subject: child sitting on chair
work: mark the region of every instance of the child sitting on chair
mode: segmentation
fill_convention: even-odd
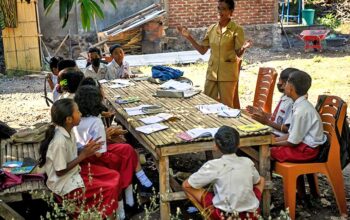
[[[233,215],[237,213],[241,219],[247,218],[247,214],[252,219],[258,219],[253,214],[258,210],[264,185],[264,178],[260,176],[253,163],[248,157],[240,157],[235,154],[239,145],[239,134],[234,128],[226,126],[222,126],[215,135],[214,139],[215,143],[215,148],[224,154],[221,158],[208,161],[195,173],[185,180],[182,186],[187,196],[201,211],[207,210],[211,219],[222,219],[222,215]],[[213,184],[214,193],[206,191],[203,187]]]
[[[58,63],[63,60],[63,58],[58,56],[59,57],[52,57],[49,62],[50,67],[51,71],[46,77],[47,77],[47,81],[53,94],[53,100],[57,100],[59,95],[58,90],[57,92],[56,86],[58,83],[58,76],[59,72],[58,67]]]
[[[285,94],[294,100],[290,124],[289,133],[290,134],[276,138],[275,142],[275,146],[271,148],[271,155],[272,159],[282,162],[288,161],[289,162],[303,162],[310,161],[318,157],[319,150],[318,146],[324,144],[326,141],[326,136],[323,132],[323,127],[321,119],[318,113],[312,104],[305,97],[311,85],[312,78],[305,72],[299,70],[292,73],[288,79],[285,89]]]
[[[291,73],[299,70],[295,68],[285,68],[281,73],[277,85],[279,92],[283,93],[273,113],[274,114],[269,114],[258,108],[253,106],[247,106],[247,111],[252,114],[252,118],[258,121],[263,124],[265,124],[273,128],[279,132],[287,133],[289,128],[290,118],[292,112],[293,100],[285,94],[284,89],[288,79]]]
[[[107,68],[106,79],[109,80],[121,78],[128,78],[132,77],[131,70],[130,72],[129,64],[124,60],[125,54],[120,44],[114,44],[116,45],[112,45],[109,49],[110,55],[111,55],[113,59],[107,66]]]
[[[60,88],[62,93],[61,94],[58,99],[68,98],[73,99],[75,93],[79,86],[81,81],[84,79],[84,75],[79,69],[70,67],[68,68],[63,69],[65,70],[60,71],[59,80]]]
[[[86,85],[79,87],[74,98],[82,115],[80,124],[73,129],[77,140],[78,149],[82,147],[88,142],[90,138],[95,137],[93,138],[101,137],[100,140],[104,142],[102,148],[105,152],[100,152],[82,161],[85,163],[90,163],[110,168],[119,172],[121,177],[120,182],[120,186],[122,190],[125,190],[125,199],[128,206],[133,207],[135,203],[134,201],[132,189],[132,183],[133,175],[135,174],[141,185],[141,195],[143,194],[152,192],[153,183],[147,177],[140,164],[138,154],[132,146],[126,143],[115,143],[109,138],[110,134],[109,129],[105,130],[100,114],[104,108],[102,104],[102,96],[99,88],[95,86]],[[123,208],[123,201],[119,200],[119,205],[118,212],[120,219],[124,219],[125,214]],[[119,133],[121,129],[115,131]]]

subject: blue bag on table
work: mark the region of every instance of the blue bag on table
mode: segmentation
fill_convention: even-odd
[[[152,77],[154,78],[158,78],[163,81],[166,81],[172,79],[176,79],[182,76],[183,76],[183,71],[177,70],[179,69],[175,69],[165,66],[158,65],[152,67]]]

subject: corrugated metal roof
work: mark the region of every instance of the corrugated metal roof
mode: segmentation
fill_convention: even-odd
[[[166,14],[166,11],[158,4],[154,4],[132,15],[125,19],[124,19],[109,27],[104,29],[102,32],[103,32],[105,36],[114,36],[121,33],[126,31],[137,27],[147,22],[164,15]]]

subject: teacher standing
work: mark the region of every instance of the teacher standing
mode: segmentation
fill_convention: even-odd
[[[222,103],[231,107],[233,107],[234,93],[235,87],[237,86],[239,69],[238,65],[238,61],[246,48],[250,47],[251,43],[250,41],[245,42],[244,37],[244,32],[242,27],[231,20],[231,19],[235,6],[234,0],[219,0],[217,8],[219,15],[219,22],[210,26],[209,27],[203,40],[199,43],[194,39],[185,27],[178,26],[177,28],[180,34],[188,40],[197,51],[203,55],[207,52],[210,47],[211,51],[210,58],[209,60],[204,91],[205,94]]]

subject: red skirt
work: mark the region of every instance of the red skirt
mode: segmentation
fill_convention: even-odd
[[[319,147],[313,148],[312,148],[307,145],[303,143],[300,143],[300,144],[294,147],[288,146],[279,146],[271,147],[270,150],[271,154],[271,158],[280,162],[306,162],[314,160],[318,156],[319,152]]]
[[[215,220],[219,220],[223,219],[221,215],[225,213],[221,210],[213,206],[213,202],[212,201],[214,197],[214,194],[210,192],[209,192],[203,196],[202,197],[201,205],[202,205],[204,209],[208,209],[210,212],[211,219]],[[253,215],[256,213],[246,212],[240,212],[239,215],[239,219],[245,219],[258,220],[257,216]],[[258,188],[254,187],[253,190],[255,195],[259,201],[261,201],[262,195],[262,194]],[[237,219],[237,217],[233,217],[233,219]]]
[[[105,166],[111,169],[118,171],[120,175],[120,182],[119,186],[123,189],[127,188],[132,182],[134,172],[135,172],[138,162],[138,157],[136,152],[132,146],[128,144],[115,143],[113,144],[108,144],[107,148],[107,152],[103,153],[101,157],[92,156],[83,161],[88,162],[102,166]]]
[[[87,210],[91,210],[95,209],[97,211],[105,218],[117,211],[118,205],[118,196],[120,192],[120,188],[119,184],[120,176],[118,172],[105,167],[87,163],[81,163],[81,170],[80,174],[84,182],[85,188],[86,189],[80,188],[72,191],[64,196],[64,199],[74,204],[76,208],[75,210],[70,210],[73,214],[73,218],[77,218],[79,214],[81,209]],[[59,199],[61,197],[56,197]],[[62,200],[58,202],[62,202]]]

